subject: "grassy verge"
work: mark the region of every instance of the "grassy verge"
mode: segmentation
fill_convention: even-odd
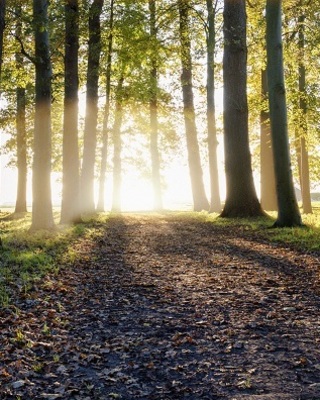
[[[10,303],[11,298],[15,293],[27,292],[34,283],[42,278],[49,273],[57,273],[62,266],[69,265],[75,261],[78,256],[74,249],[75,242],[81,237],[88,235],[94,228],[91,221],[71,227],[58,227],[56,231],[52,232],[39,232],[32,234],[28,231],[31,224],[31,214],[29,213],[16,219],[9,219],[9,213],[0,213],[0,234],[2,245],[0,252],[0,306],[4,306]],[[59,216],[57,212],[55,216],[57,220]]]
[[[320,209],[314,209],[314,213],[302,215],[302,219],[305,226],[298,228],[292,228],[270,229],[265,232],[266,237],[271,241],[276,242],[283,243],[289,245],[293,248],[303,251],[310,252],[320,252]]]
[[[316,252],[320,251],[320,209],[315,209],[313,214],[306,214],[301,216],[304,224],[304,227],[284,228],[278,228],[270,229],[272,226],[276,218],[276,213],[270,213],[268,217],[230,219],[220,218],[216,215],[208,215],[207,220],[215,224],[253,231],[258,236],[271,242],[276,242],[301,251],[312,252]]]

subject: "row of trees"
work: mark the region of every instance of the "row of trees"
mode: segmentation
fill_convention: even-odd
[[[145,131],[149,144],[155,209],[162,209],[161,173],[163,150],[172,134],[180,107],[183,115],[194,210],[221,211],[217,161],[217,119],[214,93],[219,77],[219,53],[223,51],[224,114],[223,119],[227,196],[221,215],[227,217],[262,215],[263,212],[254,187],[249,144],[249,127],[257,126],[255,117],[261,113],[262,129],[266,138],[271,125],[276,177],[276,191],[272,186],[272,179],[262,180],[263,193],[277,193],[279,211],[277,225],[300,225],[301,219],[294,193],[289,146],[283,67],[281,1],[274,0],[250,2],[232,0],[199,2],[191,0],[164,1],[77,0],[55,1],[33,0],[33,7],[20,0],[13,0],[6,11],[6,34],[1,82],[6,101],[3,122],[13,139],[7,144],[16,146],[16,160],[19,173],[16,212],[26,211],[26,184],[28,157],[32,156],[33,188],[32,229],[51,229],[53,225],[50,182],[52,160],[62,159],[63,182],[61,216],[62,224],[80,221],[82,213],[103,211],[107,160],[112,142],[113,191],[112,207],[115,212],[121,210],[121,187],[123,143],[123,132]],[[296,106],[298,97],[299,121],[297,132],[300,180],[306,188],[303,171],[309,165],[307,157],[307,128],[316,123],[315,119],[308,120],[308,102],[312,97],[315,110],[318,102],[308,90],[304,55],[308,53],[306,27],[315,27],[311,1],[296,0],[286,3],[285,24],[285,49],[296,44],[299,51],[296,63],[298,71],[290,86],[298,85],[298,95],[289,100]],[[201,96],[205,99],[207,143],[210,172],[210,202],[206,197],[203,178],[201,149],[197,121]],[[261,87],[256,75],[265,69],[266,48],[268,56],[268,95],[261,96]],[[86,87],[86,113],[83,124],[79,124],[79,91]],[[94,197],[94,183],[98,171],[99,178],[99,196],[96,208]],[[261,150],[269,154],[271,148],[269,139],[261,142]],[[246,11],[256,31],[248,34]],[[203,66],[205,58],[206,76],[203,80]],[[297,21],[292,9],[299,10]],[[31,153],[29,131],[33,142]],[[266,96],[271,106],[266,106]],[[176,98],[180,90],[181,100]]]

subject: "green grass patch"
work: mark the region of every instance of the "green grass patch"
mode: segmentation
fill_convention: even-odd
[[[320,230],[317,226],[306,224],[306,227],[283,228],[271,229],[267,232],[264,232],[265,236],[272,242],[276,242],[287,245],[298,250],[309,252],[320,252]]]
[[[28,291],[37,280],[39,280],[49,273],[56,273],[64,266],[74,263],[79,255],[74,248],[75,242],[81,237],[85,237],[92,234],[95,229],[94,225],[99,223],[99,218],[95,221],[91,220],[71,227],[65,227],[59,226],[54,232],[42,232],[30,233],[29,230],[31,223],[31,214],[26,214],[18,219],[9,219],[7,213],[0,213],[0,235],[2,242],[2,247],[0,251],[0,305],[5,306],[9,303],[14,294]],[[56,222],[60,214],[56,213],[55,216]]]
[[[231,219],[227,218],[221,218],[216,214],[208,214],[207,221],[214,223],[216,225],[228,227],[235,229],[247,230],[252,231],[257,235],[272,242],[276,242],[280,244],[289,246],[298,250],[305,251],[320,251],[320,208],[315,208],[313,214],[302,214],[303,227],[283,228],[272,228],[273,224],[276,219],[276,213],[271,213],[265,217],[249,218],[235,218]]]

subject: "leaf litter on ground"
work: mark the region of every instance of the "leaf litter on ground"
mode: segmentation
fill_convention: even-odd
[[[13,304],[0,310],[0,399],[113,399],[243,399],[297,399],[320,400],[320,383],[319,255],[300,252],[260,240],[252,230],[239,230],[235,227],[216,225],[199,219],[170,215],[128,215],[112,216],[105,224],[99,222],[89,235],[78,241],[73,250],[77,253],[73,265],[61,268],[59,274],[49,276],[28,292],[19,294]]]

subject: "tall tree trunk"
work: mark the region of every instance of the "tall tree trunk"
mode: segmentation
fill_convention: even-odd
[[[65,7],[65,56],[64,60],[65,66],[65,85],[63,135],[63,183],[62,194],[61,217],[61,223],[75,223],[81,221],[80,204],[80,175],[79,177],[80,170],[78,136],[78,88],[79,84],[78,69],[79,27],[78,29],[79,15],[78,0],[66,0]]]
[[[122,90],[124,79],[122,76],[118,82],[118,86],[116,92],[116,100],[115,117],[113,129],[113,143],[114,147],[113,166],[113,182],[112,205],[112,212],[121,212],[121,196],[122,174],[121,151],[122,151],[121,130],[123,116],[122,97]]]
[[[0,82],[1,84],[1,79],[2,63],[3,45],[3,37],[5,26],[5,19],[6,1],[4,0],[0,0]],[[0,246],[1,248],[1,244],[0,242]],[[0,241],[1,243],[1,238]]]
[[[310,180],[309,167],[309,163],[308,159],[309,159],[307,147],[306,138],[301,136],[300,141],[300,167],[301,175],[300,179],[301,187],[301,192],[303,212],[306,214],[310,214],[313,212],[312,209],[311,199]]]
[[[16,92],[17,111],[16,120],[17,142],[17,167],[18,171],[17,194],[15,206],[15,213],[20,213],[27,212],[27,199],[26,201],[27,193],[27,154],[26,131],[26,97],[25,88],[21,87],[17,87]]]
[[[183,96],[184,117],[188,155],[189,170],[190,174],[194,207],[194,211],[209,210],[209,204],[205,192],[200,156],[199,146],[197,138],[197,132],[195,116],[194,99],[193,95],[192,72],[191,45],[190,39],[188,10],[189,8],[189,0],[179,0],[178,2],[180,19],[180,25],[179,29],[181,48],[181,57],[182,69],[181,80]]]
[[[306,78],[305,55],[305,16],[302,12],[298,20],[299,38],[299,106],[300,110],[299,117],[300,118],[299,125],[299,148],[298,157],[300,168],[299,167],[301,189],[303,212],[306,213],[312,213],[310,186],[309,161],[306,139],[307,133],[307,120],[306,122],[307,109],[306,96],[307,98],[306,87]],[[303,5],[303,0],[300,0],[300,6],[302,10]]]
[[[273,156],[272,151],[271,134],[269,118],[270,118],[269,111],[262,109],[260,115],[260,150],[261,178],[261,204],[264,210],[271,211],[277,211],[277,203]],[[261,90],[262,100],[266,101],[268,96],[267,81],[267,74],[266,70],[261,70]]]
[[[211,195],[210,208],[210,212],[221,212],[221,205],[219,185],[219,177],[217,157],[217,147],[218,145],[216,129],[215,110],[215,78],[214,74],[215,66],[215,48],[216,44],[215,29],[215,12],[212,0],[207,0],[208,23],[207,44],[207,118],[208,140],[209,167],[210,169],[210,189]]]
[[[24,86],[19,86],[16,90],[16,101],[17,109],[16,120],[17,142],[17,167],[18,171],[17,194],[15,208],[15,213],[22,213],[27,211],[27,203],[26,199],[27,195],[27,154],[26,131],[26,91]],[[21,9],[21,5],[17,6],[15,11],[17,16],[16,29],[16,36],[20,38],[22,30]],[[15,55],[16,65],[17,70],[23,69],[23,57],[21,53],[17,51]]]
[[[32,185],[33,191],[32,216],[32,221],[31,230],[52,229],[54,225],[52,209],[50,176],[51,174],[51,78],[52,74],[49,47],[48,14],[48,0],[33,0],[33,8],[35,39],[35,67],[36,71],[35,86],[35,110],[34,133],[34,146],[33,169]]]
[[[89,23],[88,65],[87,68],[87,83],[86,106],[86,111],[84,132],[83,157],[81,176],[81,206],[82,212],[90,213],[95,211],[94,188],[94,177],[95,161],[97,134],[98,102],[98,90],[99,68],[101,48],[101,36],[100,17],[102,10],[103,0],[94,0],[90,8]]]
[[[235,0],[224,0],[224,45],[223,68],[224,90],[224,135],[225,157],[226,185],[226,201],[221,217],[242,217],[257,216],[263,214],[262,210],[255,191],[251,165],[251,156],[249,147],[248,128],[247,80],[247,56],[246,33],[246,17],[245,0],[233,1]]]
[[[151,56],[151,71],[150,75],[151,87],[151,96],[149,105],[150,113],[150,148],[152,168],[152,179],[154,199],[154,210],[159,210],[163,209],[162,198],[160,168],[160,158],[158,144],[158,101],[157,96],[158,82],[157,59],[157,49],[155,47]],[[156,17],[156,0],[149,0],[150,22],[150,32],[151,40],[156,44],[157,40]]]
[[[111,82],[112,61],[113,41],[113,31],[114,9],[114,0],[110,0],[110,5],[109,29],[108,44],[108,53],[107,57],[106,78],[106,100],[104,114],[103,127],[102,138],[101,161],[100,170],[99,187],[99,191],[97,207],[97,212],[103,212],[105,208],[105,188],[106,174],[107,164],[108,142],[108,133],[109,129],[108,126],[109,122],[110,106]]]
[[[0,0],[0,80],[1,78],[2,63],[3,45],[3,38],[5,26],[5,20],[6,4],[6,0]]]
[[[302,224],[300,214],[295,195],[292,176],[288,134],[286,101],[285,90],[283,66],[282,33],[281,35],[282,26],[281,15],[282,5],[282,1],[267,0],[266,7],[267,35],[267,64],[270,112],[272,139],[272,145],[274,157],[277,193],[278,209],[278,217],[274,225],[279,227],[290,226],[299,226]]]

